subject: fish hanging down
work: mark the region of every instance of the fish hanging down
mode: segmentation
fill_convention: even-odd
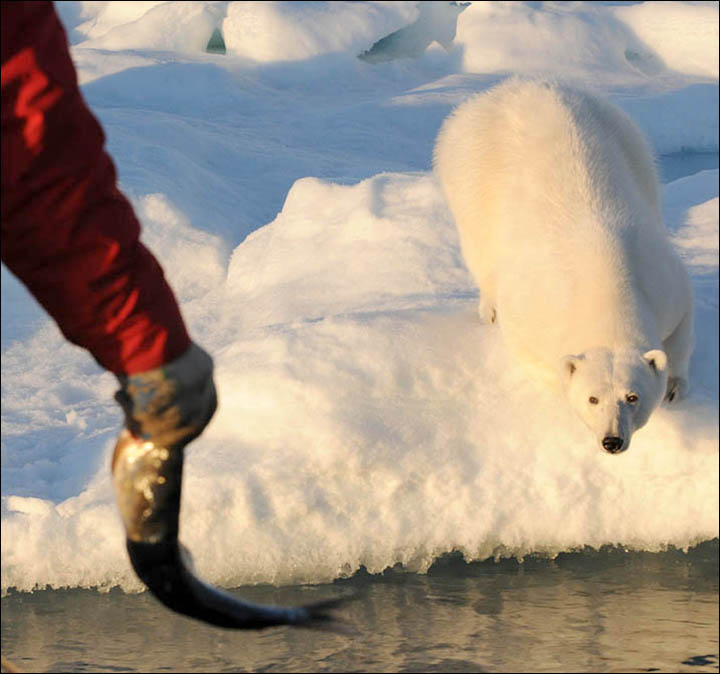
[[[272,626],[285,625],[326,630],[347,634],[355,633],[353,628],[333,612],[345,600],[341,598],[297,607],[265,606],[243,601],[202,581],[193,573],[189,553],[178,540],[180,499],[184,450],[183,446],[167,449],[135,437],[125,428],[120,434],[113,454],[112,469],[117,504],[126,529],[128,553],[134,570],[155,597],[173,611],[219,627],[235,629],[261,629]]]

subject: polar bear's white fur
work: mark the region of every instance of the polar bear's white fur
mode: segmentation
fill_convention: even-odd
[[[664,396],[670,401],[684,397],[688,388],[688,370],[693,341],[692,292],[687,272],[669,242],[660,211],[658,180],[649,146],[632,121],[616,107],[585,93],[549,82],[512,79],[463,103],[446,120],[435,143],[434,166],[458,227],[464,258],[480,289],[480,313],[485,321],[497,321],[510,351],[533,371],[565,392],[570,403],[608,452],[617,453],[628,448],[632,433],[644,425]]]

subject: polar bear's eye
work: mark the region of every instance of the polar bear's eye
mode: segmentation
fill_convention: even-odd
[[[626,396],[626,400],[629,404],[633,404],[636,403],[639,399],[639,397],[635,394],[629,394]]]
[[[599,402],[598,398],[594,396],[590,396],[589,399],[590,404],[597,405]]]

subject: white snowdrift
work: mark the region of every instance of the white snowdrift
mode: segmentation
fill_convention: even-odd
[[[533,73],[556,73],[560,63],[566,77],[583,78],[590,76],[594,82],[641,82],[649,76],[672,75],[671,71],[718,79],[718,3],[666,2],[648,2],[626,7],[607,7],[604,3],[522,2],[475,2],[459,16],[456,43],[462,48],[463,70],[472,73],[518,72]]]
[[[83,48],[101,50],[130,50],[143,49],[198,53],[203,52],[215,28],[219,27],[222,21],[223,3],[190,0],[182,2],[110,2],[104,5],[94,21],[88,21],[74,29],[88,36],[87,40],[80,43]]]
[[[605,455],[565,404],[527,380],[506,353],[495,329],[478,321],[473,290],[461,264],[453,226],[434,180],[426,175],[383,174],[349,187],[308,178],[295,183],[279,216],[236,249],[225,286],[210,291],[202,303],[213,307],[206,332],[215,352],[221,408],[214,422],[188,453],[182,531],[203,575],[218,584],[320,582],[353,572],[363,564],[373,573],[399,562],[422,572],[440,553],[460,549],[469,559],[615,544],[648,550],[687,545],[718,535],[717,392],[717,263],[708,275],[718,221],[710,200],[689,203],[686,196],[707,194],[717,182],[717,171],[678,181],[666,203],[674,234],[688,252],[698,295],[698,347],[693,363],[693,393],[679,408],[661,408],[634,439],[632,451],[618,457]],[[57,504],[14,496],[3,501],[3,587],[113,585],[138,588],[121,550],[122,530],[112,502],[108,474],[111,434],[99,435],[99,416],[107,427],[119,421],[117,413],[88,402],[89,389],[73,404],[66,381],[93,382],[82,371],[81,360],[62,355],[63,372],[34,367],[50,380],[43,390],[70,411],[76,428],[94,429],[105,448],[103,460],[81,493]],[[40,334],[23,354],[54,346],[61,338]],[[8,397],[7,415],[20,414],[22,391]],[[209,317],[189,314],[192,331]],[[53,401],[45,399],[35,411],[50,409]],[[25,414],[32,415],[32,401],[22,403]]]
[[[632,29],[637,37],[660,57],[667,68],[684,73],[718,79],[719,9],[718,2],[682,2],[667,0],[661,3],[649,2],[611,8],[612,13]]]
[[[83,0],[79,2],[61,2],[56,5],[58,11],[66,15],[72,16],[70,10],[74,5],[75,15],[75,23],[70,27],[88,39],[100,38],[116,27],[134,22],[140,19],[151,9],[159,5],[166,4],[163,0],[130,0],[108,1],[91,1]]]
[[[417,3],[401,1],[383,2],[330,2],[326,3],[263,0],[255,2],[230,2],[222,28],[223,35],[229,52],[262,63],[299,60],[339,52],[355,54],[370,47],[375,41],[415,20],[418,14]]]

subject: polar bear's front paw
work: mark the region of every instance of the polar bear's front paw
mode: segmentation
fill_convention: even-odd
[[[481,299],[479,306],[479,312],[481,320],[485,323],[497,323],[497,311],[495,306],[491,302],[487,302]]]
[[[684,399],[687,395],[689,387],[687,378],[672,376],[668,378],[665,400],[671,403]]]

